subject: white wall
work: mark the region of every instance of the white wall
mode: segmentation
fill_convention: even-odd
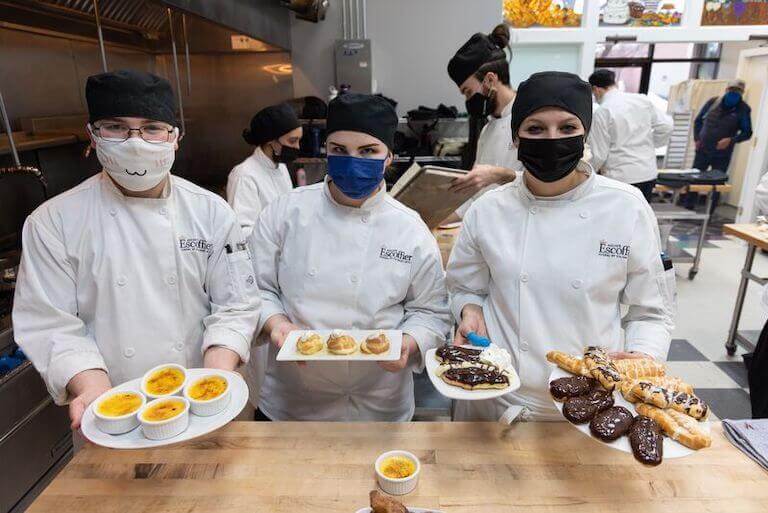
[[[745,41],[743,42],[725,42],[722,46],[717,78],[727,80],[735,78],[739,61],[739,56],[742,51],[748,49],[757,48],[761,45],[759,41]]]

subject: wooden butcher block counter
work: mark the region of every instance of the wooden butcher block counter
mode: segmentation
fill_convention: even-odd
[[[140,512],[209,513],[271,512],[288,513],[352,513],[367,505],[368,492],[376,487],[373,462],[384,450],[403,449],[417,454],[423,465],[417,490],[403,499],[407,506],[438,509],[454,513],[560,512],[581,513],[647,513],[768,512],[768,474],[725,440],[719,423],[713,423],[713,446],[683,459],[666,459],[659,468],[643,467],[628,454],[607,448],[564,423],[520,423],[507,428],[495,423],[444,423],[360,424],[235,422],[211,435],[178,445],[153,450],[119,451],[86,445],[27,511],[34,513],[136,513]]]

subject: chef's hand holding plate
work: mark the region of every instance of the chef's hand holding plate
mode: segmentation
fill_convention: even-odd
[[[69,414],[71,422],[71,429],[76,430],[80,428],[82,416],[89,405],[103,393],[112,388],[111,383],[107,374],[103,369],[90,369],[81,372],[72,377],[67,385],[67,389],[71,398],[69,405]]]
[[[278,350],[282,348],[290,332],[301,329],[290,321],[288,317],[279,314],[273,316],[267,320],[263,329],[264,332],[269,334],[270,341]],[[306,366],[306,362],[295,362],[300,366]]]
[[[394,373],[399,372],[408,367],[410,355],[417,357],[419,353],[419,349],[418,345],[413,337],[403,332],[402,340],[401,353],[400,359],[393,361],[380,361],[376,363],[386,371]]]
[[[467,304],[462,308],[462,320],[454,335],[453,345],[467,345],[471,343],[466,339],[466,335],[473,332],[483,337],[487,337],[487,330],[481,305]]]

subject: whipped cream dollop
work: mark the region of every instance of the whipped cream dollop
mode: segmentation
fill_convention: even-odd
[[[479,359],[486,364],[492,365],[502,370],[510,369],[512,366],[512,361],[510,353],[505,349],[502,348],[495,344],[492,343],[480,353]]]
[[[345,335],[345,331],[340,329],[334,329],[333,331],[332,329],[331,336],[334,337],[340,337],[344,335]]]

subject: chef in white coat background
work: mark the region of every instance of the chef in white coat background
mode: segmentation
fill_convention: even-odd
[[[327,123],[328,174],[324,182],[296,189],[274,201],[263,211],[251,237],[263,306],[259,332],[270,340],[270,354],[257,417],[262,420],[371,421],[408,421],[414,413],[413,371],[423,369],[425,351],[444,343],[450,327],[443,268],[437,242],[419,216],[387,194],[383,178],[385,167],[391,162],[397,119],[393,106],[382,97],[347,93],[329,103]],[[403,331],[403,347],[400,360],[391,362],[310,362],[303,366],[274,360],[289,332],[298,329],[398,329]]]
[[[488,121],[479,135],[476,157],[473,167],[468,174],[455,180],[453,187],[454,191],[471,190],[477,193],[475,198],[491,188],[515,180],[516,172],[522,170],[509,134],[509,117],[515,92],[510,86],[509,65],[504,49],[508,46],[510,37],[509,29],[503,24],[498,26],[488,35],[480,33],[474,34],[456,53],[448,65],[448,73],[466,99],[466,108],[469,115],[488,117]],[[469,200],[445,221],[452,222],[460,220],[473,200]]]
[[[605,176],[638,187],[649,202],[658,174],[655,149],[667,144],[673,128],[671,119],[657,108],[646,95],[621,92],[617,87],[614,72],[607,69],[598,69],[589,78],[593,93],[600,106],[594,113],[592,128],[589,134],[588,143],[592,153],[591,163],[595,170]]]
[[[243,131],[243,137],[246,142],[256,147],[252,155],[233,168],[229,175],[226,190],[228,202],[235,211],[245,236],[249,236],[261,210],[277,197],[291,190],[293,185],[286,165],[291,163],[298,157],[302,131],[300,123],[292,107],[286,103],[263,108],[252,119],[249,128]]]
[[[245,160],[233,168],[229,175],[226,192],[228,202],[235,212],[245,237],[250,235],[261,211],[276,198],[289,192],[293,187],[287,166],[298,157],[302,132],[302,128],[293,108],[286,102],[277,105],[266,107],[253,116],[249,128],[244,130],[242,135],[246,142],[256,147],[252,154]],[[259,345],[252,348],[252,357],[250,363],[244,370],[249,389],[249,399],[254,408],[258,407],[261,386],[265,374],[268,349],[267,345]]]
[[[163,362],[232,370],[248,360],[251,340],[258,321],[260,300],[249,255],[233,210],[221,198],[169,173],[179,144],[173,92],[167,80],[145,72],[125,70],[90,76],[85,87],[89,114],[88,133],[104,171],[41,205],[26,220],[23,231],[23,250],[14,301],[13,324],[15,339],[38,370],[57,404],[68,404],[73,430],[78,427],[85,408],[111,386],[137,377]]]
[[[525,167],[523,178],[485,194],[470,207],[448,264],[447,282],[452,310],[460,325],[453,343],[464,344],[468,332],[479,333],[510,352],[522,383],[521,388],[496,400],[456,402],[454,413],[456,420],[498,420],[516,409],[527,420],[561,420],[548,392],[548,377],[552,369],[544,356],[552,349],[581,355],[585,345],[604,345],[617,357],[649,356],[659,359],[666,359],[672,326],[656,222],[650,207],[636,188],[595,174],[581,159],[592,113],[590,85],[570,73],[548,72],[535,74],[521,84],[513,107],[511,128],[520,159]],[[627,314],[621,319],[620,306],[627,307]]]

